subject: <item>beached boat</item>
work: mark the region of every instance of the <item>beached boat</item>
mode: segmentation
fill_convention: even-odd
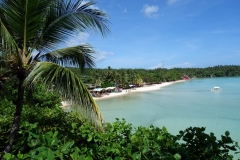
[[[216,92],[222,91],[223,90],[219,87],[215,86],[210,90]]]

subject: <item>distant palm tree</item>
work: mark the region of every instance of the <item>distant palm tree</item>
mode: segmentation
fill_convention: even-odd
[[[60,46],[66,42],[69,38],[74,37],[77,33],[89,30],[100,31],[103,36],[109,32],[108,25],[108,18],[105,12],[90,7],[97,3],[90,1],[84,4],[82,0],[0,0],[0,39],[1,37],[0,46],[1,53],[4,58],[8,72],[11,71],[12,76],[17,76],[19,82],[18,87],[18,94],[15,113],[11,131],[9,145],[5,148],[4,153],[8,153],[11,149],[16,135],[19,128],[24,96],[25,91],[29,89],[40,80],[49,86],[54,85],[57,90],[68,99],[71,99],[75,104],[79,104],[88,114],[92,116],[96,123],[102,121],[102,117],[98,107],[85,86],[82,82],[79,77],[74,74],[71,70],[65,67],[73,66],[82,68],[94,66],[93,48],[89,44],[78,45],[73,47],[61,48]]]

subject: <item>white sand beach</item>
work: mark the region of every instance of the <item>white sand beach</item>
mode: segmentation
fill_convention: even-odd
[[[186,80],[178,80],[180,81],[168,82],[164,82],[160,84],[146,85],[142,87],[139,87],[132,89],[125,90],[127,89],[122,90],[122,92],[115,93],[111,93],[107,95],[102,96],[97,98],[98,97],[93,97],[95,101],[103,99],[110,98],[118,96],[122,96],[133,92],[143,92],[157,90],[162,88],[163,87],[173,84],[174,83],[183,82]]]
[[[122,92],[118,92],[116,93],[114,92],[107,95],[104,95],[100,97],[94,97],[92,98],[96,101],[100,100],[114,97],[119,96],[121,96],[135,92],[145,92],[149,91],[158,90],[162,88],[163,87],[176,83],[180,82],[184,82],[186,80],[177,80],[179,81],[169,82],[164,82],[160,84],[146,85],[142,87],[138,87],[133,89],[123,89]],[[71,105],[71,103],[67,101],[63,101],[61,107],[65,109],[70,107]]]

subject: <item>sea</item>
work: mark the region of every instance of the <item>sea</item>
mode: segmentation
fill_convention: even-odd
[[[205,133],[213,132],[219,140],[223,134],[224,136],[226,131],[230,131],[230,137],[235,141],[240,142],[240,77],[223,77],[219,78],[196,78],[166,86],[158,90],[142,92],[134,92],[120,96],[114,97],[107,99],[100,99],[96,101],[106,122],[112,122],[116,121],[116,118],[122,119],[123,118],[129,123],[131,123],[134,127],[141,126],[147,127],[151,125],[161,128],[164,126],[167,128],[168,132],[174,135],[178,134],[180,130],[184,130],[189,127],[205,127],[206,129]],[[215,86],[221,87],[221,92],[214,92],[210,90]]]

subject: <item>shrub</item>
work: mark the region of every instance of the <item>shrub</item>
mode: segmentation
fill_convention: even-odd
[[[125,120],[118,120],[112,123],[106,123],[105,127],[103,132],[100,132],[88,123],[83,122],[78,119],[76,114],[72,113],[66,113],[65,118],[63,127],[58,124],[51,128],[49,127],[44,129],[37,123],[31,124],[25,121],[22,125],[19,138],[12,154],[6,154],[4,159],[30,159],[83,159],[152,159],[165,159],[169,160],[188,159],[233,159],[233,156],[229,154],[229,151],[235,151],[237,147],[230,138],[228,131],[224,137],[223,135],[221,140],[217,140],[212,133],[208,134],[204,133],[205,129],[203,128],[192,127],[188,128],[184,131],[180,131],[179,135],[175,136],[168,133],[165,127],[161,129],[153,126],[147,127],[141,127],[133,128],[131,124],[127,124]],[[74,119],[74,122],[70,123],[69,119]]]

